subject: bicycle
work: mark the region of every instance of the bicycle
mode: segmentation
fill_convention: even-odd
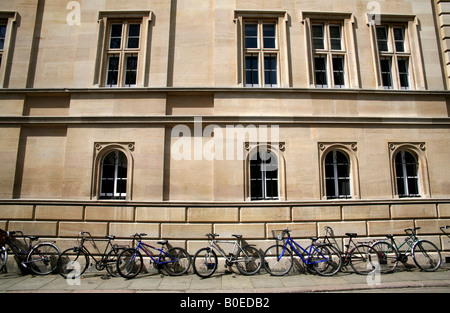
[[[236,238],[234,241],[220,240],[215,239],[220,235],[209,233],[204,236],[208,236],[209,246],[198,250],[195,254],[193,260],[193,265],[194,271],[199,277],[206,278],[212,276],[218,268],[218,259],[215,251],[218,251],[220,255],[225,258],[225,267],[231,266],[234,264],[242,275],[254,275],[260,271],[262,264],[262,257],[259,251],[251,245],[240,245],[238,240],[242,239],[242,235],[231,235]],[[234,244],[232,251],[227,257],[226,253],[216,243]]]
[[[441,255],[438,248],[431,242],[427,240],[419,240],[415,231],[420,229],[420,227],[416,227],[414,228],[408,228],[404,229],[407,235],[404,241],[401,245],[397,245],[393,235],[385,235],[391,242],[382,241],[378,241],[372,245],[373,255],[376,257],[379,264],[381,273],[389,273],[394,271],[397,266],[398,262],[406,263],[408,259],[408,256],[412,256],[414,262],[421,270],[429,272],[435,271],[440,267],[441,261]],[[400,252],[400,250],[403,246],[407,246],[404,252]]]
[[[325,232],[324,243],[329,244],[333,246],[338,249],[342,257],[342,268],[349,266],[358,274],[363,275],[367,275],[373,272],[375,268],[372,263],[372,258],[370,254],[371,245],[368,244],[368,242],[359,242],[355,243],[352,239],[357,237],[357,233],[345,233],[345,235],[349,237],[349,242],[345,246],[345,251],[341,251],[338,246],[334,236],[334,233],[331,227],[325,225]]]
[[[20,269],[24,274],[28,268],[30,270],[37,275],[47,275],[53,273],[56,268],[57,262],[60,252],[58,248],[54,243],[48,242],[39,242],[33,245],[33,242],[39,240],[39,237],[35,236],[24,236],[21,231],[5,231],[0,229],[1,260],[2,264],[2,269],[6,269],[6,264],[8,252],[12,251],[15,256]],[[17,238],[23,238],[29,239],[29,244],[27,244],[25,239],[22,243]]]
[[[264,254],[264,265],[267,272],[275,276],[282,276],[288,273],[291,269],[293,265],[293,255],[288,246],[297,254],[309,270],[323,276],[331,276],[337,273],[340,269],[342,265],[342,258],[339,250],[329,244],[317,243],[318,237],[308,237],[313,243],[305,249],[293,240],[290,235],[290,231],[287,227],[285,230],[282,230],[281,235],[277,237],[279,241],[283,241],[284,235],[288,235],[283,245],[278,244],[278,243],[268,248]]]
[[[445,225],[447,226],[441,226],[440,229],[448,238],[450,238],[450,234],[445,231],[444,229],[446,229],[450,228],[450,225]]]
[[[107,235],[104,239],[96,238],[92,238],[92,235],[88,232],[80,231],[78,235],[78,245],[72,248],[67,249],[61,253],[61,255],[58,260],[58,268],[60,275],[66,278],[75,278],[84,274],[90,265],[90,258],[95,262],[95,268],[99,271],[106,269],[109,275],[114,277],[118,276],[116,267],[117,259],[120,250],[126,248],[112,243],[116,236]],[[90,241],[97,253],[101,258],[97,259],[89,250],[85,245],[86,241]],[[101,254],[95,242],[106,241],[107,243],[104,252]]]
[[[143,267],[143,257],[139,250],[144,252],[150,259],[150,264],[153,262],[155,268],[160,269],[164,269],[170,276],[179,276],[184,274],[189,270],[191,263],[191,257],[185,249],[177,247],[173,247],[164,252],[164,248],[168,241],[166,240],[156,242],[161,245],[161,249],[152,246],[142,242],[142,237],[148,235],[144,233],[136,233],[133,237],[133,239],[138,241],[136,248],[130,248],[123,251],[119,256],[117,262],[117,268],[120,275],[125,278],[133,278],[139,274]],[[150,249],[159,251],[159,255],[155,257]]]

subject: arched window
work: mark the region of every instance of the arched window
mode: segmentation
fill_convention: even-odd
[[[332,150],[328,152],[325,158],[325,177],[326,193],[327,199],[344,199],[351,198],[350,177],[350,163],[349,159],[346,154],[338,150]]]
[[[250,157],[250,192],[251,200],[279,200],[279,194],[278,159],[274,152],[266,151],[258,151]]]
[[[404,150],[400,150],[395,157],[395,168],[397,187],[397,193],[399,197],[420,197],[419,178],[419,164],[416,157],[408,151]]]
[[[127,159],[124,153],[120,151],[112,151],[106,155],[103,159],[101,163],[101,170],[100,193],[100,199],[117,199],[121,200],[126,199],[127,189],[127,172],[128,164]]]

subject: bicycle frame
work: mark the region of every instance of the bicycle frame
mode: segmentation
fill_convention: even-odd
[[[311,244],[309,251],[308,251],[301,246],[297,243],[288,235],[288,236],[285,243],[283,247],[283,250],[278,259],[279,259],[283,256],[285,251],[288,244],[297,255],[301,258],[304,263],[304,264],[309,265],[328,261],[328,258],[326,257],[315,248],[313,244]],[[313,249],[319,253],[324,259],[322,260],[311,262],[310,261]],[[299,251],[294,247],[296,246],[299,248],[304,252],[308,254],[308,257],[306,261],[299,252]]]
[[[109,246],[113,250],[115,249],[113,244],[111,243],[112,239],[89,239],[83,238],[81,243],[78,248],[79,249],[84,251],[88,256],[94,260],[97,266],[101,267],[100,269],[104,268],[107,264],[106,263],[106,257]],[[104,251],[100,260],[97,260],[93,254],[88,250],[84,244],[86,240],[91,240],[92,242],[97,241],[108,241]],[[117,262],[114,260],[109,261],[112,263]]]
[[[157,248],[145,243],[144,243],[140,240],[139,240],[134,253],[132,261],[133,261],[136,256],[138,251],[141,250],[149,257],[152,259],[155,264],[159,264],[160,265],[164,264],[177,262],[178,260],[166,252],[162,249]],[[145,247],[150,248],[156,250],[160,252],[158,257],[157,261]],[[163,256],[164,257],[168,257],[171,258],[167,261],[161,261]]]
[[[238,251],[243,251],[242,247],[239,243],[237,238],[233,241],[221,240],[217,240],[213,237],[210,244],[210,249],[214,249],[220,253],[227,261],[231,263],[235,263],[239,262],[238,260],[234,260],[233,257],[236,256],[236,253]],[[227,256],[223,250],[216,243],[234,244],[230,257],[227,257]],[[241,262],[245,262],[245,260],[240,260]],[[237,251],[235,250],[238,246],[238,250]]]
[[[401,255],[408,256],[412,255],[412,249],[415,243],[419,240],[416,235],[414,231],[411,229],[405,229],[405,231],[410,230],[411,232],[401,245],[397,245],[396,241],[393,237],[389,238],[391,239],[391,245],[390,243],[389,248],[386,252],[390,253],[393,247],[401,254],[399,254],[398,258],[401,259]],[[405,244],[408,244],[408,246],[404,252],[405,253],[400,253],[400,250]]]

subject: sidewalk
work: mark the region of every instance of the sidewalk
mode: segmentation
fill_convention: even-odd
[[[450,267],[445,264],[436,272],[422,272],[416,268],[406,270],[400,266],[395,273],[379,275],[379,282],[376,276],[369,277],[347,272],[341,272],[334,276],[328,277],[302,273],[294,273],[280,277],[271,276],[264,271],[257,275],[251,276],[243,276],[237,273],[228,273],[223,269],[210,278],[203,279],[191,273],[178,277],[166,276],[158,273],[142,274],[133,279],[125,279],[121,277],[110,277],[106,275],[106,271],[86,273],[81,279],[69,281],[59,275],[37,276],[14,273],[0,274],[0,293],[113,293],[117,292],[124,293],[270,293],[292,293],[354,291],[363,292],[381,290],[387,291],[394,288],[412,288],[435,287],[450,291]]]

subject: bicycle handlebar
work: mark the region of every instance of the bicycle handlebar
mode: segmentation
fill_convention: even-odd
[[[450,225],[445,225],[447,226],[441,226],[440,228],[441,230],[450,228]]]
[[[213,233],[209,233],[204,236],[207,236],[208,238],[211,237],[214,239],[214,238],[219,236],[219,234]]]

